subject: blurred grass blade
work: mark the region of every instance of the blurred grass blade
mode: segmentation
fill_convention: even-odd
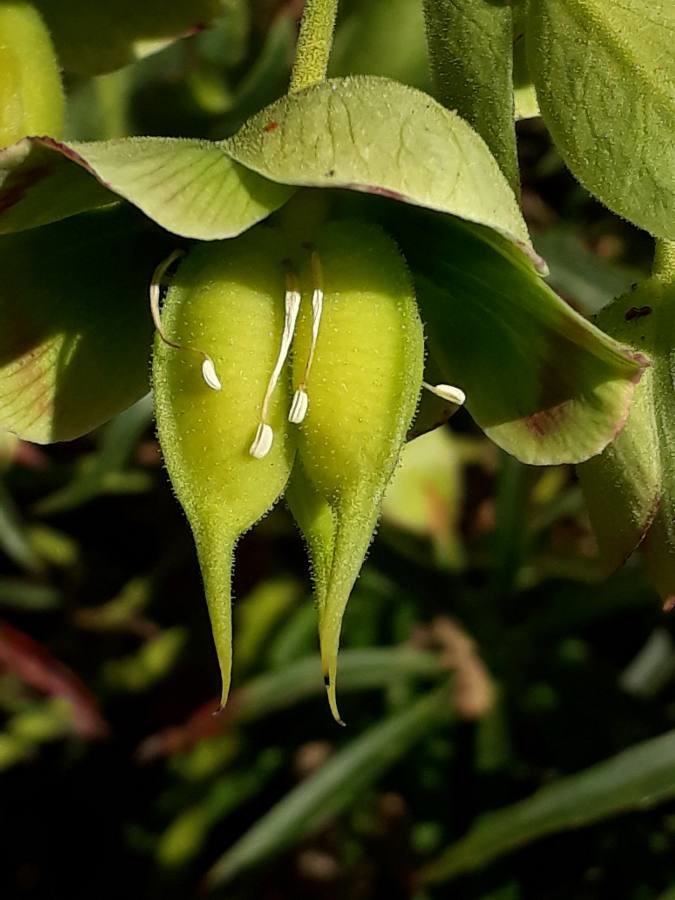
[[[450,702],[448,690],[445,686],[420,700],[411,707],[398,712],[371,728],[337,753],[313,775],[296,787],[264,816],[217,862],[208,875],[207,883],[212,889],[223,885],[244,870],[262,863],[325,823],[350,805],[357,796],[373,783],[417,742],[435,727],[450,719]]]
[[[17,610],[36,612],[55,609],[61,604],[61,592],[52,584],[36,583],[18,578],[1,578],[0,583],[0,607],[6,607]]]
[[[587,825],[632,810],[646,810],[675,796],[675,730],[635,745],[619,754],[573,776],[563,778],[522,801],[487,815],[462,839],[447,850],[440,858],[423,869],[421,875],[423,882],[438,882],[450,879],[464,872],[474,870],[515,849],[550,834]]]
[[[248,721],[261,718],[271,712],[288,707],[301,700],[320,695],[325,691],[320,663],[316,653],[282,669],[270,671],[245,684],[233,697],[234,712],[239,720]],[[345,650],[341,655],[341,690],[354,691],[388,687],[394,681],[409,678],[438,678],[444,670],[437,655],[407,647],[392,648],[376,648]]]
[[[212,828],[240,806],[257,795],[279,769],[283,760],[283,754],[276,748],[266,748],[257,756],[248,760],[245,768],[231,772],[209,784],[208,790],[200,802],[182,810],[160,837],[156,852],[156,859],[163,868],[174,869],[184,866],[202,850]]]
[[[32,546],[26,532],[18,510],[11,496],[4,483],[0,480],[0,551],[4,552],[12,561],[22,568],[33,573],[38,573],[44,570],[43,562]]]
[[[669,888],[663,893],[659,895],[658,900],[675,900],[675,884]]]
[[[46,515],[63,512],[78,507],[106,491],[111,473],[117,473],[126,465],[139,438],[152,419],[152,398],[148,394],[115,418],[105,429],[98,451],[92,461],[91,465],[79,472],[71,482],[42,500],[35,507],[37,514]]]
[[[291,664],[270,671],[251,680],[232,693],[226,709],[219,716],[213,716],[219,704],[216,699],[200,707],[183,723],[151,735],[142,742],[137,751],[139,758],[147,760],[191,749],[200,741],[220,733],[233,723],[257,721],[272,713],[292,706],[296,703],[314,697],[323,697],[325,693],[319,657],[314,653]],[[445,671],[438,656],[409,647],[391,648],[347,649],[341,653],[341,687],[345,692],[384,688],[404,679],[438,679]],[[311,625],[315,629],[315,611],[308,607],[312,615]]]

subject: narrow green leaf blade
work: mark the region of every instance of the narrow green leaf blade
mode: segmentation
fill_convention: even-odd
[[[320,826],[347,807],[369,786],[428,733],[448,720],[450,713],[450,699],[446,686],[418,701],[412,706],[385,719],[361,735],[330,759],[313,775],[296,787],[252,827],[214,866],[208,876],[208,884],[212,889],[224,885],[245,870],[262,863]]]
[[[129,208],[85,214],[63,222],[0,239],[0,267],[4,275],[0,287],[0,426],[38,443],[72,439],[92,429],[130,405],[148,391],[149,362],[152,328],[147,299],[148,284],[158,260],[168,252],[164,236]]]
[[[51,515],[73,509],[90,501],[106,491],[112,475],[119,474],[131,455],[133,448],[141,434],[148,426],[153,417],[152,397],[148,394],[132,406],[121,413],[106,427],[96,453],[89,466],[77,472],[72,481],[38,502],[34,510],[41,516]]]
[[[438,217],[432,222],[412,219],[407,231],[399,232],[399,240],[414,273],[418,298],[427,328],[429,350],[444,380],[465,390],[469,412],[494,442],[525,463],[544,465],[582,461],[598,453],[615,437],[625,422],[632,395],[648,359],[603,334],[555,294],[524,262],[513,246],[493,232]]]
[[[423,93],[388,79],[368,75],[331,80],[281,99],[248,121],[241,130],[224,144],[232,158],[269,179],[285,184],[353,189],[452,214],[466,220],[491,227],[532,253],[527,230],[512,190],[484,142],[464,120]]]
[[[449,109],[454,110],[471,125],[485,141],[514,190],[518,190],[519,182],[514,119],[513,62],[513,18],[511,4],[495,3],[490,0],[424,0],[424,6],[430,55],[438,99]]]
[[[269,713],[287,708],[302,700],[325,695],[320,659],[314,654],[259,676],[245,683],[233,695],[232,705],[237,719],[248,722],[266,717]],[[343,692],[351,692],[390,687],[394,681],[440,678],[443,673],[442,663],[437,655],[407,647],[347,649],[342,651],[340,659],[340,685]]]
[[[620,3],[608,3],[604,0],[540,0],[529,4],[527,47],[541,112],[568,166],[579,180],[608,207],[654,235],[675,240],[675,52],[675,4],[670,0],[624,0]]]
[[[93,207],[113,202],[119,197],[126,199],[165,229],[180,236],[202,240],[215,240],[237,236],[281,206],[292,194],[292,189],[270,182],[233,161],[221,145],[201,140],[162,138],[130,138],[88,143],[65,143],[46,138],[25,139],[0,153],[0,234],[21,230],[64,218]]]
[[[619,754],[575,775],[561,779],[524,800],[487,815],[463,838],[421,873],[424,881],[431,882],[446,881],[464,872],[476,869],[503,855],[542,837],[561,831],[582,827],[632,810],[642,811],[675,797],[675,730],[633,746]]]

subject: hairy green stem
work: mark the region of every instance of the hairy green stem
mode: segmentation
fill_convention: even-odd
[[[656,242],[653,266],[653,274],[657,276],[675,279],[675,242],[665,240],[657,239]]]
[[[338,4],[338,0],[306,0],[291,79],[289,93],[300,91],[324,80],[326,75],[333,39]]]

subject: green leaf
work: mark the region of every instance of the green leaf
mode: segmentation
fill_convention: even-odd
[[[378,723],[333,756],[314,774],[296,787],[253,826],[212,868],[208,877],[208,883],[212,890],[230,881],[243,871],[260,864],[323,825],[350,805],[389,768],[432,730],[448,720],[450,713],[450,701],[447,687],[443,687],[407,708]]]
[[[433,221],[412,218],[398,238],[414,273],[418,298],[427,328],[429,351],[445,382],[460,386],[467,395],[467,408],[492,441],[523,462],[540,465],[582,461],[602,451],[623,426],[637,381],[648,360],[606,336],[560,299],[523,259],[515,248],[494,232],[436,217]]]
[[[0,239],[0,267],[4,275],[0,287],[0,426],[38,443],[66,440],[82,435],[126,408],[147,392],[152,328],[146,295],[153,270],[167,250],[164,237],[130,209],[92,212],[64,222]]]
[[[524,800],[486,815],[468,834],[421,872],[422,879],[427,882],[445,881],[458,875],[484,866],[493,860],[533,841],[554,833],[584,826],[633,810],[642,811],[675,797],[675,730],[638,744],[575,775],[561,779]]]
[[[267,178],[282,184],[343,188],[384,196],[446,213],[493,228],[532,253],[526,226],[510,187],[482,139],[461,118],[421,92],[389,80],[369,75],[328,81],[281,99],[248,121],[236,135],[223,143],[232,158]]]
[[[675,452],[672,349],[674,328],[675,284],[659,278],[650,278],[635,290],[618,299],[599,315],[599,322],[608,332],[651,356],[652,366],[639,386],[625,428],[601,456],[578,468],[579,477],[603,559],[609,571],[616,568],[643,542],[652,581],[665,599],[675,594],[675,527],[673,523],[675,504]]]
[[[177,39],[198,31],[223,12],[223,0],[151,0],[139,3],[134,0],[107,0],[103,2],[88,0],[34,0],[46,20],[62,63],[68,71],[86,75],[100,74],[120,68]]]
[[[513,67],[513,18],[510,4],[485,0],[424,0],[424,4],[430,55],[437,96],[446,107],[456,111],[483,137],[513,188],[518,191],[519,180],[514,119]]]
[[[609,3],[604,0],[540,0],[529,4],[527,45],[531,72],[535,81],[541,112],[569,168],[582,184],[608,207],[656,236],[675,240],[675,59],[675,4],[670,0],[624,0],[620,3]]]
[[[181,236],[201,240],[216,240],[238,235],[282,205],[293,191],[272,183],[231,160],[222,145],[200,140],[160,138],[132,138],[90,143],[65,143],[46,138],[25,139],[0,153],[0,234],[24,229],[58,220],[93,207],[113,202],[116,195],[128,200],[165,229]]]

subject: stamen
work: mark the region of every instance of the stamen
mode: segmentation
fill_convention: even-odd
[[[191,352],[199,355],[202,359],[202,376],[208,387],[215,391],[221,391],[222,385],[217,374],[213,360],[206,352],[186,344],[179,344],[168,337],[163,328],[160,313],[160,301],[162,282],[167,271],[183,254],[183,250],[175,250],[163,262],[158,265],[153,274],[149,290],[151,315],[156,329],[162,341],[168,346],[176,350]]]
[[[267,421],[271,399],[278,382],[289,352],[296,326],[301,299],[297,274],[291,268],[287,262],[286,279],[285,310],[285,317],[280,350],[264,396],[259,423],[255,438],[249,450],[251,456],[257,459],[262,459],[269,453],[273,442],[273,430]]]
[[[295,392],[288,417],[291,423],[300,424],[304,419],[307,413],[309,401],[307,390],[307,384],[315,354],[323,308],[324,293],[323,282],[323,273],[320,258],[317,251],[313,251],[311,255],[311,267],[314,286],[312,300],[312,333],[309,353],[303,377],[301,382]]]
[[[426,382],[421,383],[425,389],[442,399],[447,401],[457,406],[462,406],[466,400],[466,396],[463,390],[458,387],[446,384],[442,384],[432,385]]]

